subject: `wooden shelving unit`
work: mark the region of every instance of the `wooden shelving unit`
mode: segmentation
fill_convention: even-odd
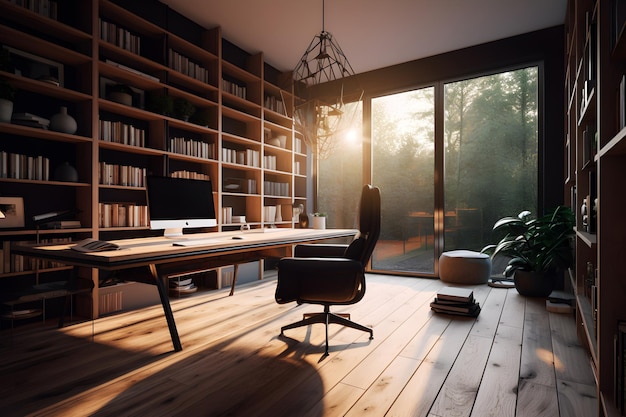
[[[580,340],[588,348],[593,369],[597,380],[599,404],[598,415],[609,417],[625,415],[624,352],[617,351],[615,342],[620,322],[626,319],[626,286],[622,264],[623,250],[626,246],[626,230],[622,214],[626,201],[623,185],[626,178],[626,96],[625,91],[626,59],[624,25],[626,21],[626,2],[619,0],[569,0],[565,25],[566,32],[565,83],[566,111],[565,130],[566,168],[565,197],[577,214],[576,239],[576,265],[571,274],[578,302],[576,313]]]
[[[249,54],[222,38],[220,28],[204,29],[157,1],[147,10],[130,1],[93,0],[56,2],[57,18],[51,18],[7,1],[0,1],[1,45],[53,63],[63,69],[64,77],[58,86],[7,68],[0,69],[0,78],[10,82],[18,89],[13,113],[31,113],[48,119],[63,105],[77,121],[78,130],[74,135],[8,123],[0,123],[0,152],[47,157],[50,165],[48,181],[12,177],[9,170],[0,180],[2,196],[19,196],[24,198],[26,227],[22,229],[0,229],[1,261],[0,292],[7,293],[42,282],[65,279],[68,271],[62,268],[16,270],[15,262],[29,264],[30,260],[17,260],[10,252],[11,242],[48,238],[81,239],[86,237],[109,239],[151,235],[145,216],[123,221],[116,215],[117,223],[103,221],[102,209],[136,206],[140,212],[146,205],[145,184],[123,181],[115,176],[121,171],[161,175],[196,175],[212,179],[219,225],[213,231],[232,230],[241,226],[223,217],[227,207],[234,216],[245,216],[251,228],[294,227],[292,205],[306,202],[307,184],[305,172],[308,155],[300,133],[295,131],[292,119],[294,96],[290,86],[282,82],[289,78],[264,62],[262,53]],[[77,229],[37,230],[31,221],[33,214],[76,209],[82,226]],[[175,111],[165,112],[154,106],[154,97],[183,100],[193,105],[195,112],[186,121]],[[78,273],[96,283],[86,317],[98,317],[98,271],[84,269]],[[132,106],[111,100],[110,86],[123,83],[133,90]],[[56,167],[67,162],[77,169],[79,182],[65,182],[53,177]],[[268,219],[266,206],[277,206],[281,216]]]

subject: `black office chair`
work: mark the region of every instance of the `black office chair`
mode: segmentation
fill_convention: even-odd
[[[333,323],[368,332],[373,339],[373,330],[350,320],[348,314],[335,314],[330,312],[330,305],[347,305],[356,303],[363,298],[366,288],[365,270],[380,234],[380,192],[378,188],[366,184],[362,191],[359,214],[359,231],[350,245],[326,244],[301,244],[296,246],[293,257],[280,259],[278,266],[278,283],[275,295],[276,301],[280,304],[296,301],[297,303],[318,304],[324,306],[323,313],[305,314],[303,320],[281,327],[281,336],[286,330],[318,323],[324,323],[326,327],[326,343],[324,356],[328,355],[328,324]]]

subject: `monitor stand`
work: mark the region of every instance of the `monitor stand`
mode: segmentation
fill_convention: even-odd
[[[179,238],[184,235],[183,234],[183,229],[181,228],[166,228],[164,231],[164,237],[169,238]]]

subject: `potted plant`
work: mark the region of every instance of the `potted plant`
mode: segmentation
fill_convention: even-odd
[[[132,106],[133,91],[128,85],[122,84],[115,84],[108,87],[108,91],[107,98],[112,101],[130,106]]]
[[[152,91],[148,93],[146,99],[146,107],[149,111],[167,116],[172,116],[174,109],[174,102],[173,98],[166,94]]]
[[[492,259],[498,255],[504,255],[510,259],[504,273],[505,277],[513,277],[516,289],[521,295],[547,297],[553,290],[557,271],[562,271],[572,266],[574,261],[574,257],[572,249],[572,237],[574,233],[575,217],[571,209],[565,206],[559,206],[538,218],[533,218],[529,211],[523,211],[516,217],[506,217],[497,221],[493,228],[494,232],[505,233],[501,240],[496,244],[489,245],[482,249],[483,253],[491,254]]]
[[[185,99],[181,98],[174,99],[173,108],[174,116],[183,120],[188,121],[190,117],[195,113],[196,109],[192,103]]]
[[[207,127],[208,127],[211,121],[211,116],[207,109],[200,109],[202,110],[195,111],[190,117],[189,121],[200,126]]]
[[[11,120],[13,109],[13,102],[16,90],[12,84],[8,81],[0,78],[0,122],[10,122]]]

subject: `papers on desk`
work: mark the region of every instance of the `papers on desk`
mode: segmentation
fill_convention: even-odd
[[[98,252],[105,251],[118,250],[120,247],[116,244],[109,242],[88,238],[78,242],[70,248],[76,251],[88,253],[91,252]]]

